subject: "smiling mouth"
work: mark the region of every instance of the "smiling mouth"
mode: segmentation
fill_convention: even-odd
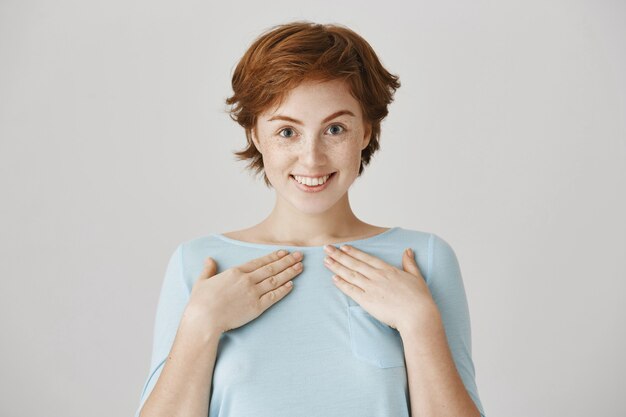
[[[330,182],[334,177],[336,173],[336,171],[330,174],[326,181],[322,184],[314,185],[310,186],[299,182],[295,179],[294,175],[290,174],[291,179],[293,180],[297,187],[304,191],[314,192],[323,190]]]
[[[318,177],[314,177],[317,178],[321,178],[325,176],[326,175],[328,175],[328,179],[327,177],[326,182],[332,178],[336,172],[337,171],[333,172],[332,172],[329,174],[322,175]],[[294,175],[292,174],[290,174],[290,177],[297,181]],[[312,176],[311,178],[313,178]],[[306,185],[305,183],[304,185]],[[322,183],[321,185],[323,185]]]

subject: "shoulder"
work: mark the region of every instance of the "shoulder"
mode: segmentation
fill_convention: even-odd
[[[455,253],[450,243],[440,235],[434,232],[398,227],[397,233],[394,235],[394,239],[404,244],[411,245],[416,249],[425,250],[431,258],[436,254],[441,254],[448,255]]]
[[[425,274],[425,278],[429,281],[432,274],[443,269],[441,268],[458,267],[458,260],[454,249],[448,239],[437,233],[429,231],[404,228],[400,227],[395,236],[395,240],[404,247],[411,247],[416,254],[418,264],[423,267],[422,273]]]
[[[453,297],[455,294],[459,296],[464,296],[464,286],[462,273],[457,255],[449,240],[444,238],[437,234],[431,232],[429,252],[429,266],[431,283],[446,293],[448,297]]]
[[[227,246],[223,240],[219,238],[213,232],[208,234],[196,236],[182,241],[178,244],[183,255],[183,259],[191,260],[199,257],[204,258],[221,251]]]
[[[172,257],[180,266],[180,270],[183,276],[183,280],[190,289],[196,278],[202,270],[205,262],[208,257],[215,259],[219,259],[226,249],[225,242],[211,234],[210,234],[190,238],[179,242],[174,249]]]
[[[425,244],[427,245],[431,234],[427,231],[420,230],[403,227],[394,227],[396,233],[389,234],[389,238],[399,242],[415,245]]]
[[[430,233],[429,244],[431,254],[433,261],[440,262],[458,262],[457,257],[455,251],[449,241],[445,239],[441,236],[434,233]]]

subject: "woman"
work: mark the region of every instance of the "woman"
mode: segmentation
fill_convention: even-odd
[[[451,247],[438,235],[396,227],[379,227],[360,220],[351,210],[347,191],[379,148],[380,124],[399,84],[398,78],[385,70],[367,42],[347,27],[301,21],[273,27],[257,39],[239,62],[233,77],[232,118],[245,128],[249,147],[236,155],[250,162],[249,167],[263,174],[266,185],[276,190],[276,203],[271,213],[260,223],[244,230],[205,236],[181,243],[169,261],[157,309],[151,367],[141,398],[140,416],[290,416],[484,416],[474,378],[468,308],[457,259]]]

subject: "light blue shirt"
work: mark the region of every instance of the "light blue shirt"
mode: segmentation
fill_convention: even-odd
[[[290,293],[249,323],[223,333],[219,342],[211,389],[208,417],[397,417],[410,416],[410,401],[402,340],[398,331],[374,318],[332,283],[333,272],[322,263],[326,254],[321,246],[309,247],[259,244],[235,240],[219,234],[211,234],[180,243],[169,260],[161,290],[156,313],[150,370],[142,391],[136,417],[156,383],[170,350],[192,287],[203,268],[204,260],[210,256],[218,263],[218,273],[281,248],[303,252],[303,271],[293,279],[294,286]],[[395,227],[373,237],[333,244],[337,247],[349,244],[402,270],[402,252],[409,247],[413,249],[418,266],[439,309],[455,365],[469,394],[484,417],[484,413],[475,380],[475,371],[471,353],[471,331],[468,304],[457,257],[449,244],[436,234]]]

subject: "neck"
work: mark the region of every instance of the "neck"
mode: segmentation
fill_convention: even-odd
[[[313,213],[302,212],[286,201],[278,199],[272,211],[267,218],[256,227],[266,240],[301,246],[316,246],[340,240],[345,240],[367,232],[371,226],[357,218],[351,209],[347,193],[334,206],[323,212]]]

